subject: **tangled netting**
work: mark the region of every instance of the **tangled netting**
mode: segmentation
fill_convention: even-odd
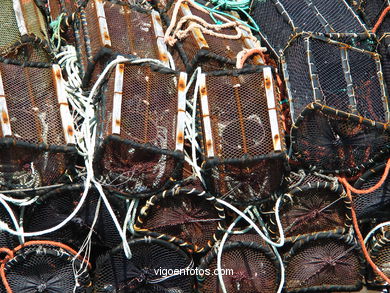
[[[224,228],[225,215],[223,207],[214,200],[216,199],[207,193],[190,192],[190,190],[176,190],[169,193],[165,192],[158,196],[152,196],[142,209],[134,229],[138,232],[143,233],[169,241],[178,243],[181,247],[185,247],[198,253],[203,252],[213,245],[217,234]]]
[[[255,242],[249,242],[244,235],[240,241],[229,242],[224,245],[222,257],[222,268],[224,271],[223,280],[228,292],[243,292],[247,293],[258,292],[275,292],[279,282],[278,277],[279,275],[277,262],[274,254],[267,246],[261,246]],[[199,268],[200,292],[214,292],[218,293],[222,292],[216,272],[217,270],[217,251],[212,249],[205,257],[201,259]]]
[[[323,34],[353,35],[356,34],[368,35],[369,32],[358,16],[344,0],[335,0],[323,1],[317,0],[303,1],[277,0],[267,0],[263,1],[254,1],[251,14],[260,28],[260,35],[278,56],[287,45],[290,39],[301,32],[309,32]]]
[[[357,244],[346,236],[328,233],[324,233],[311,236],[297,241],[286,255],[286,287],[289,292],[300,292],[308,290],[333,291],[351,291],[360,290],[364,273],[364,262]]]
[[[192,260],[178,247],[168,242],[162,240],[150,238],[130,240],[129,244],[132,250],[133,255],[131,259],[127,259],[120,247],[114,249],[106,255],[100,257],[97,261],[94,282],[95,286],[93,292],[120,292],[124,293],[133,292],[191,292],[194,285],[194,277],[187,273],[193,266]],[[183,273],[171,272],[176,270],[180,271]]]
[[[74,275],[74,269],[79,269],[83,263],[82,259],[76,256],[76,251],[58,242],[42,241],[27,242],[23,245],[16,248],[6,257],[1,266],[2,274],[2,282],[8,293],[19,292],[86,292],[87,288],[91,286],[91,282],[89,278],[88,268],[76,278]]]

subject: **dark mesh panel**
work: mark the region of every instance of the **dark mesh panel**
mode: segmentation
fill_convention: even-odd
[[[364,166],[372,163],[372,160],[378,157],[382,151],[389,142],[389,136],[383,130],[372,128],[363,124],[346,119],[331,113],[327,114],[320,110],[306,112],[303,119],[298,123],[292,133],[292,142],[296,157],[306,166],[316,167],[317,169],[324,170],[328,172],[343,171],[360,169]]]
[[[314,290],[314,289],[326,291],[350,290],[352,291],[360,289],[362,280],[361,270],[362,260],[354,245],[336,237],[330,238],[326,235],[316,240],[314,237],[301,240],[295,244],[288,254],[286,272],[286,289],[291,292],[297,292],[303,290]]]
[[[13,293],[20,292],[72,292],[76,286],[76,280],[73,269],[72,264],[73,253],[66,251],[62,248],[51,245],[33,245],[19,250],[14,257],[6,262],[4,271],[6,279]],[[84,273],[81,277],[77,279],[78,284],[75,292],[84,292],[86,286],[89,285],[88,273]],[[77,270],[80,266],[80,261],[76,260],[74,265]]]
[[[146,193],[162,189],[169,182],[169,178],[173,176],[178,163],[178,154],[174,155],[176,140],[176,119],[178,95],[177,86],[178,78],[177,74],[166,74],[151,70],[149,66],[138,66],[126,65],[124,71],[123,90],[120,127],[120,137],[112,134],[112,115],[114,90],[113,86],[114,78],[110,78],[104,101],[105,107],[102,112],[103,134],[105,141],[95,162],[99,167],[104,183],[107,187],[126,193]]]
[[[192,260],[182,251],[178,247],[160,240],[149,240],[140,239],[129,242],[132,254],[132,258],[127,260],[122,248],[116,249],[112,252],[99,258],[96,265],[93,293],[104,292],[119,292],[124,293],[135,292],[139,293],[156,292],[166,293],[171,292],[192,292],[194,282],[193,277],[183,274],[173,276],[169,278],[164,278],[164,272],[159,272],[159,268],[172,270],[191,268]]]
[[[44,230],[52,227],[62,222],[73,212],[80,200],[83,192],[83,188],[63,189],[52,193],[45,199],[27,208],[25,213],[24,228],[25,232],[32,232]],[[79,248],[87,236],[92,226],[99,196],[96,190],[90,190],[86,200],[81,209],[69,223],[57,231],[41,236],[38,238],[54,241],[59,241],[76,248]],[[121,240],[116,228],[106,207],[102,199],[98,218],[95,226],[93,229],[92,240],[94,244],[106,246],[111,248],[119,244]],[[124,220],[125,214],[125,203],[110,196],[109,200],[114,212],[120,223]]]
[[[278,285],[278,269],[273,256],[268,249],[251,242],[229,242],[225,244],[222,255],[222,264],[221,268],[225,270],[225,274],[223,274],[223,279],[227,292],[242,292],[246,293],[261,292],[276,292]],[[209,270],[209,275],[205,274],[200,281],[200,292],[218,293],[222,292],[219,282],[217,272],[217,253],[214,249],[201,260],[200,268],[204,270]]]
[[[196,246],[196,250],[207,247],[209,241],[213,242],[213,237],[216,232],[221,226],[221,219],[215,206],[215,202],[206,199],[206,198],[188,194],[181,194],[183,195],[162,198],[149,207],[141,223],[138,224],[139,228],[165,235],[169,238],[174,237]]]
[[[12,249],[18,244],[17,237],[12,236],[12,235],[5,231],[0,231],[0,247],[3,248],[7,248]],[[8,212],[2,204],[0,206],[0,221],[1,221],[8,225],[9,228],[15,229],[13,222]],[[17,215],[14,211],[17,221],[19,220]]]
[[[378,230],[371,240],[371,248],[369,252],[372,260],[378,267],[380,271],[382,271],[388,278],[390,275],[389,261],[390,257],[390,231],[389,226],[386,226],[379,230]],[[386,284],[382,278],[377,274],[370,270],[368,275],[367,282],[371,285],[377,286],[380,285],[385,286]]]
[[[383,185],[373,192],[366,194],[353,194],[353,198],[354,206],[357,216],[360,219],[374,217],[385,217],[388,213],[390,206],[390,177],[387,178]],[[383,174],[386,165],[381,165],[377,167],[372,169],[371,169],[361,176],[357,181],[353,187],[364,190],[368,189],[375,185],[379,181]]]
[[[368,27],[373,28],[379,17],[382,11],[386,8],[387,4],[387,0],[360,0],[358,1],[351,1],[356,3],[355,7],[359,14],[361,15]]]
[[[18,61],[22,63],[25,62],[38,62],[49,63],[51,62],[51,58],[48,51],[41,46],[40,45],[29,42],[27,43],[19,43],[15,46],[11,46],[2,56],[9,59],[13,59]]]

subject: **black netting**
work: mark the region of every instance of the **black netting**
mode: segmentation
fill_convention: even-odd
[[[363,261],[355,243],[347,241],[343,236],[332,234],[317,235],[319,234],[297,241],[287,255],[286,262],[286,289],[291,292],[300,292],[309,290],[338,291],[359,290],[362,285],[362,269]]]
[[[62,222],[71,214],[78,204],[81,198],[84,188],[77,186],[65,188],[52,192],[43,199],[31,206],[26,208],[24,220],[24,230],[27,232],[34,232],[44,230],[53,227]],[[45,239],[53,241],[59,241],[76,248],[80,247],[90,231],[95,216],[99,195],[96,190],[91,189],[81,209],[71,220],[68,224],[56,231],[39,237],[41,239]],[[98,219],[93,229],[92,240],[93,244],[112,248],[121,242],[119,234],[103,201],[101,201]],[[109,200],[114,213],[122,225],[125,215],[125,203],[119,200],[114,197],[110,197]]]
[[[253,242],[227,242],[224,246],[221,260],[223,272],[223,279],[227,292],[242,292],[246,293],[261,292],[275,292],[279,284],[279,270],[274,256],[269,249]],[[222,292],[217,273],[217,251],[213,250],[206,255],[200,262],[199,272],[201,272],[199,288],[200,292],[218,293]]]
[[[328,1],[314,0],[310,1],[290,0],[284,0],[280,1],[272,0],[267,0],[263,1],[255,1],[252,10],[251,14],[255,21],[259,25],[261,36],[273,50],[278,55],[282,49],[286,47],[291,37],[301,31],[317,33],[338,33],[342,34],[363,33],[367,33],[367,29],[354,12],[344,0],[334,0]]]
[[[317,104],[311,106],[317,110],[307,108],[304,113],[304,117],[299,120],[292,132],[292,143],[296,158],[307,167],[311,167],[331,173],[336,172],[345,172],[359,169],[370,164],[381,155],[382,151],[386,150],[386,146],[389,142],[389,134],[380,127],[375,128],[367,124],[363,124],[357,119],[354,121],[350,119],[345,114],[343,119],[336,111],[329,108],[325,108]]]
[[[379,270],[382,271],[388,278],[390,275],[390,269],[389,265],[390,253],[390,231],[389,226],[385,226],[385,227],[377,231],[372,237],[369,242],[370,246],[371,246],[369,251],[372,261],[377,265]],[[377,286],[380,285],[384,286],[388,286],[380,276],[369,269],[367,276],[367,282],[371,285]]]
[[[278,108],[276,111],[277,119],[270,121],[265,87],[269,85],[264,83],[263,68],[257,68],[251,71],[240,71],[234,74],[228,71],[221,75],[206,74],[206,87],[201,86],[200,91],[207,94],[208,104],[210,117],[211,137],[207,137],[207,120],[203,118],[203,137],[206,150],[206,155],[210,157],[212,152],[214,159],[209,159],[204,166],[208,187],[221,196],[238,203],[246,203],[266,197],[280,185],[283,176],[284,148],[284,135],[281,123],[281,118]],[[276,85],[273,89],[275,95],[274,102],[278,103],[279,95]],[[280,143],[280,149],[275,151],[275,146]],[[273,130],[278,132],[272,133],[270,128],[273,122]]]
[[[178,108],[178,84],[179,76],[175,73],[162,73],[155,71],[148,66],[125,65],[124,69],[123,92],[119,121],[113,117],[114,90],[113,77],[110,78],[100,114],[102,125],[102,136],[104,140],[101,145],[96,158],[95,164],[105,186],[109,189],[128,194],[146,194],[164,189],[174,179],[181,173],[181,167],[182,155],[181,151],[176,151],[176,131],[178,124],[185,122],[176,120]],[[120,125],[120,133],[112,133],[113,120]]]
[[[375,25],[381,13],[388,5],[388,1],[386,0],[360,0],[356,1],[352,1],[352,3],[355,9],[366,23],[368,27],[373,28]]]
[[[5,231],[0,231],[0,248],[4,248],[13,249],[18,243],[18,238],[14,236]],[[15,227],[11,217],[6,208],[1,203],[0,208],[0,221],[6,224],[11,228],[14,229]],[[19,221],[17,213],[12,209],[17,221]]]
[[[186,275],[184,271],[192,268],[192,260],[178,247],[164,241],[148,238],[150,239],[144,239],[132,240],[129,243],[132,254],[132,259],[127,259],[122,248],[115,249],[110,253],[99,258],[96,264],[93,292],[119,292],[123,293],[134,292],[140,293],[155,292],[160,292],[164,293],[173,292],[192,292],[194,281],[193,277],[188,274]],[[181,275],[173,275],[172,270],[183,270]]]
[[[80,269],[81,262],[77,258],[72,264],[72,260],[74,253],[64,249],[55,245],[36,244],[34,245],[29,245],[17,251],[14,257],[6,261],[4,268],[5,280],[3,277],[3,283],[7,283],[13,293],[32,292],[85,292],[87,286],[90,286],[88,271],[85,271],[80,277],[76,278],[74,273],[74,269]]]
[[[388,211],[390,207],[390,177],[387,177],[383,185],[382,185],[377,189],[373,192],[365,194],[353,194],[353,200],[354,206],[357,216],[359,219],[375,217],[378,218],[385,217],[388,215]],[[354,186],[355,188],[365,190],[370,188],[377,184],[381,178],[386,165],[382,164],[378,166],[369,170],[360,177],[357,181]]]
[[[224,225],[224,216],[223,209],[219,206],[215,206],[216,202],[204,196],[200,197],[196,194],[188,194],[182,191],[179,195],[154,197],[150,199],[142,210],[140,217],[136,225],[141,233],[150,232],[157,233],[158,237],[164,237],[171,240],[175,236],[178,242],[185,242],[192,246],[194,250],[198,252],[212,245],[217,231],[222,229]]]
[[[319,39],[307,36],[296,38],[285,51],[283,55],[285,59],[284,74],[290,78],[286,81],[291,102],[291,112],[294,123],[299,115],[310,102],[321,102],[328,106],[347,112],[362,116],[368,119],[384,123],[388,121],[388,108],[387,101],[384,97],[384,85],[378,74],[381,70],[379,62],[379,55],[373,53],[351,48],[346,49],[345,45],[325,39]]]

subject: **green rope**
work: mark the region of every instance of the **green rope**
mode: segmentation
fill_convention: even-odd
[[[196,4],[209,11],[211,19],[217,24],[222,24],[222,22],[214,17],[214,13],[222,15],[230,18],[244,25],[257,32],[260,30],[257,24],[252,18],[246,11],[246,10],[250,8],[250,1],[246,0],[237,1],[225,0],[211,0],[213,4],[216,4],[216,6],[212,8],[206,6],[196,2]],[[241,11],[247,17],[249,21],[252,25],[232,15],[222,11],[218,9],[221,8],[224,10],[232,10]]]
[[[54,20],[49,24],[50,28],[52,28],[53,32],[53,34],[51,38],[51,42],[54,44],[55,44],[55,40],[57,40],[57,45],[56,43],[55,47],[58,52],[61,46],[61,24],[62,20],[65,15],[66,14],[62,13],[56,18],[58,19]]]

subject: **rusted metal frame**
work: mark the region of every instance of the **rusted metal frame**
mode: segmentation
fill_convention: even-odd
[[[115,72],[114,88],[113,99],[113,106],[112,119],[111,134],[115,134],[120,135],[121,125],[121,111],[122,103],[123,89],[124,69],[125,67],[123,63],[121,63],[116,65]]]
[[[100,36],[102,45],[105,47],[111,47],[111,41],[108,29],[108,27],[105,14],[104,7],[102,0],[94,0],[95,5],[96,13],[98,20]]]
[[[0,101],[1,121],[1,130],[2,137],[12,136],[12,132],[8,110],[6,100],[3,83],[1,73],[0,71]]]
[[[160,61],[166,66],[169,67],[168,49],[164,41],[164,33],[163,29],[160,15],[157,11],[153,10],[151,12],[151,17],[154,30],[156,38],[157,45],[159,56]]]
[[[263,73],[265,90],[267,101],[269,118],[273,143],[273,147],[275,152],[281,152],[282,150],[281,135],[279,129],[278,117],[276,107],[276,100],[275,96],[273,80],[271,68],[263,68]]]
[[[341,46],[340,51],[342,64],[344,75],[345,80],[347,85],[347,92],[349,99],[349,105],[351,113],[356,114],[358,114],[356,96],[355,97],[355,92],[353,86],[353,82],[349,63],[348,52],[347,48]]]
[[[209,49],[209,46],[203,34],[199,28],[194,28],[191,32],[200,50],[201,49]],[[188,5],[184,3],[182,3],[180,7],[183,16],[191,16],[193,15]],[[189,21],[189,25],[190,25],[194,22]]]
[[[184,130],[185,126],[186,108],[186,96],[187,78],[187,74],[183,72],[181,72],[179,76],[178,89],[178,103],[176,132],[176,145],[175,150],[178,151],[183,151],[184,149]]]
[[[206,154],[207,157],[210,158],[215,156],[214,149],[214,139],[213,141],[211,122],[209,108],[209,104],[206,85],[206,77],[203,73],[199,75],[199,89],[200,95],[201,111],[203,124],[203,128],[204,134],[203,132],[205,142]]]
[[[52,68],[55,86],[60,112],[63,130],[66,144],[76,145],[75,133],[72,116],[71,116],[68,103],[67,97],[67,93],[65,89],[64,80],[62,76],[61,69],[59,65],[54,64]]]

